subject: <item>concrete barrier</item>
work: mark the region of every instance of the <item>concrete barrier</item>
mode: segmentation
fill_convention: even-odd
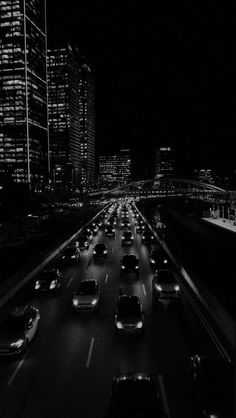
[[[219,329],[222,334],[226,339],[231,347],[232,352],[235,347],[235,322],[233,319],[220,304],[216,298],[212,294],[200,281],[195,279],[193,280],[181,264],[173,255],[163,240],[161,240],[156,232],[143,214],[139,210],[135,204],[137,210],[143,219],[145,221],[156,238],[168,255],[174,264],[177,268],[194,295],[197,301],[201,303],[214,321],[217,325]],[[231,359],[229,354],[222,346],[221,352],[228,360]],[[214,333],[209,324],[207,324],[211,334],[215,334]],[[215,337],[216,341],[217,339],[216,335]]]
[[[27,284],[30,280],[50,263],[53,259],[57,257],[64,248],[74,240],[81,231],[98,217],[99,217],[101,213],[107,209],[110,205],[111,204],[108,204],[101,210],[82,227],[77,231],[69,238],[55,250],[45,259],[28,273],[22,278],[20,279],[18,283],[13,286],[11,290],[7,291],[6,294],[1,297],[0,302],[0,308],[4,306],[9,300],[13,298],[20,289]],[[14,280],[18,280],[16,276],[14,276]]]

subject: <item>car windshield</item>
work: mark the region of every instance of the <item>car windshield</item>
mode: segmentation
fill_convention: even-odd
[[[174,276],[172,271],[163,270],[158,272],[157,281],[161,283],[165,283],[167,284],[174,283],[175,285],[176,281],[176,280]]]
[[[91,295],[96,294],[96,289],[95,282],[93,281],[84,281],[86,282],[81,282],[81,283],[76,293],[78,295]]]
[[[85,236],[81,236],[79,237],[78,238],[78,242],[81,243],[85,243],[83,242],[87,241],[87,237]]]
[[[127,231],[126,233],[125,231],[123,235],[126,239],[128,237],[129,239],[132,235],[132,232]]]
[[[69,248],[65,249],[64,253],[66,256],[70,256],[75,254],[76,250],[76,249],[72,247],[73,248]]]
[[[123,263],[126,264],[136,264],[137,262],[137,261],[136,257],[132,255],[127,255],[129,256],[125,256],[123,259]]]
[[[106,248],[104,244],[98,244],[95,246],[95,250],[100,252],[105,250]]]
[[[40,280],[50,280],[48,281],[56,279],[57,277],[56,273],[53,271],[45,271],[46,272],[42,272],[40,275]]]
[[[118,309],[120,314],[125,315],[135,315],[140,314],[140,306],[137,299],[135,298],[128,298],[124,297],[120,299]]]
[[[156,259],[160,259],[167,258],[167,257],[166,253],[162,250],[156,250],[151,253],[151,258]]]

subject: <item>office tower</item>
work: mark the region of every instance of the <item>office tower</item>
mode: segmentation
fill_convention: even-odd
[[[49,111],[50,158],[51,160],[51,171],[53,176],[54,182],[60,183],[62,187],[66,187],[71,184],[75,185],[79,182],[80,176],[80,122],[79,118],[80,106],[80,71],[79,54],[77,49],[67,45],[66,47],[48,50],[48,89],[49,95],[48,99]]]
[[[214,180],[212,174],[212,170],[210,169],[196,169],[195,171],[195,175],[197,179],[201,182],[207,183],[214,184]]]
[[[81,160],[81,180],[82,184],[87,185],[94,183],[95,179],[95,94],[94,79],[92,71],[90,65],[88,64],[83,56],[81,56],[80,65],[80,75],[79,108],[80,136],[81,151],[80,156]]]
[[[1,70],[0,77],[1,84],[0,105],[0,172],[9,174],[16,183],[26,183],[30,186],[40,187],[40,183],[44,183],[49,171],[49,161],[48,150],[49,146],[48,135],[47,92],[47,65],[46,8],[46,0],[6,0],[0,2],[0,66]]]
[[[174,177],[175,167],[175,153],[174,149],[169,146],[162,146],[156,151],[155,168],[155,172],[156,176],[160,176],[164,178]]]
[[[131,163],[130,150],[126,149],[122,149],[118,154],[114,155],[107,155],[99,156],[99,177],[102,182],[106,183],[117,182],[122,183],[126,183],[130,180],[131,176]]]

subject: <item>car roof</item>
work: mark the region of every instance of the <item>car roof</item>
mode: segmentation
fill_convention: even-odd
[[[104,243],[99,243],[95,245],[95,248],[106,247],[106,244]]]

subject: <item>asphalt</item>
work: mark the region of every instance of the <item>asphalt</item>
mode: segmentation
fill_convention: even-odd
[[[32,284],[27,285],[1,312],[2,319],[15,303],[29,303],[39,308],[41,318],[39,330],[27,353],[18,359],[2,359],[0,365],[0,418],[68,418],[72,417],[91,418],[102,418],[107,410],[112,379],[115,375],[132,371],[150,373],[154,378],[160,391],[166,410],[171,418],[197,418],[195,400],[188,380],[188,366],[191,355],[195,353],[209,354],[215,353],[215,349],[188,301],[183,294],[178,304],[167,301],[156,302],[152,295],[152,272],[150,267],[148,247],[141,243],[141,235],[135,234],[134,244],[129,247],[121,247],[121,230],[117,227],[115,239],[105,237],[104,232],[100,230],[93,240],[88,251],[82,251],[79,264],[64,267],[63,285],[55,296],[35,293]],[[121,286],[126,292],[140,297],[145,312],[144,333],[142,337],[114,335],[114,313]],[[77,313],[72,310],[72,296],[80,281],[85,278],[95,278],[99,281],[102,296],[100,310],[92,313]],[[140,259],[140,275],[138,279],[131,274],[120,277],[120,260],[123,254],[136,252]],[[105,241],[108,247],[108,259],[94,261],[92,251],[95,244]]]

